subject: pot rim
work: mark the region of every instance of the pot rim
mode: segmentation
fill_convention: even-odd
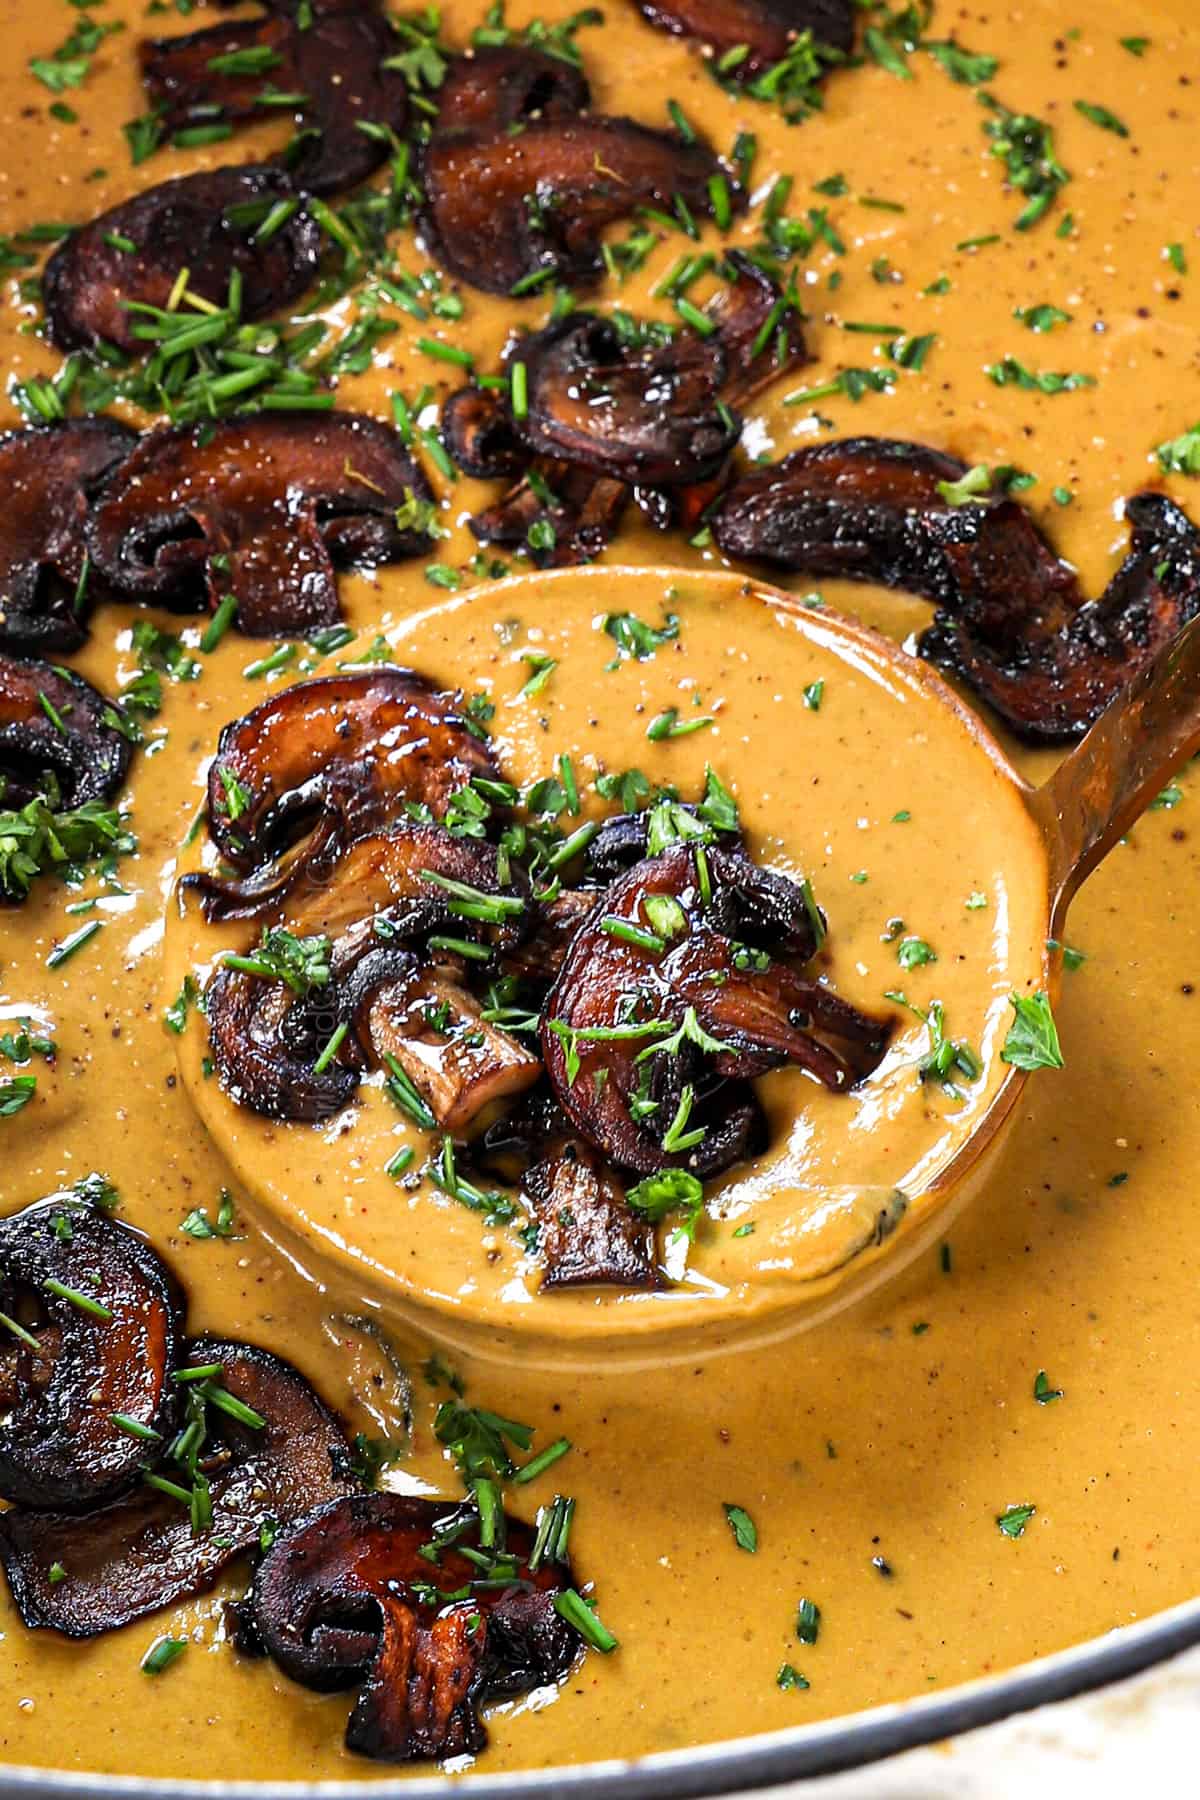
[[[81,1800],[91,1796],[113,1800],[305,1800],[444,1800],[452,1785],[477,1800],[696,1800],[845,1771],[1104,1687],[1147,1670],[1200,1643],[1199,1598],[1033,1662],[935,1694],[767,1734],[624,1759],[513,1772],[316,1782],[248,1782],[102,1775],[16,1765],[0,1768],[0,1800]]]

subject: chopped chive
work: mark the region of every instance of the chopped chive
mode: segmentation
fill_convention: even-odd
[[[329,1066],[348,1033],[349,1026],[346,1020],[338,1025],[321,1051],[313,1067],[314,1074],[322,1074]]]
[[[232,593],[224,595],[200,639],[199,648],[203,653],[211,653],[225,636],[235,617],[238,604],[236,595]]]
[[[666,940],[656,933],[646,930],[627,920],[609,915],[602,918],[600,922],[601,929],[608,935],[633,946],[654,953],[662,953],[666,948]]]
[[[569,1588],[555,1596],[554,1609],[568,1624],[572,1626],[590,1647],[604,1654],[611,1654],[618,1646],[618,1640],[607,1629],[593,1610],[574,1588]]]
[[[187,1648],[187,1640],[161,1636],[151,1647],[141,1661],[140,1667],[143,1672],[149,1675],[158,1675],[165,1671]]]
[[[415,1158],[415,1152],[411,1146],[405,1145],[400,1148],[389,1160],[384,1167],[384,1172],[392,1178],[397,1179],[408,1170]]]
[[[72,1304],[105,1322],[111,1321],[114,1315],[111,1310],[92,1298],[54,1278],[46,1278],[42,1284],[44,1290]]]
[[[104,927],[104,920],[92,920],[54,946],[45,960],[45,966],[49,969],[56,969],[62,965],[97,934]]]
[[[561,1459],[572,1448],[571,1441],[564,1437],[560,1437],[524,1465],[513,1475],[512,1480],[515,1485],[525,1484],[534,1480]]]
[[[172,1377],[173,1381],[180,1382],[205,1381],[222,1376],[224,1372],[224,1366],[220,1363],[211,1363],[203,1365],[194,1366],[174,1371]]]
[[[124,1413],[115,1413],[110,1415],[110,1422],[131,1437],[144,1441],[160,1440],[161,1436],[159,1432]]]

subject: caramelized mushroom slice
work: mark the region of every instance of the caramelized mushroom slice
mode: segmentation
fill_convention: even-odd
[[[538,1227],[538,1248],[547,1263],[540,1290],[587,1285],[610,1285],[628,1289],[651,1289],[660,1285],[653,1225],[630,1209],[622,1187],[581,1137],[565,1134],[549,1141],[542,1156],[528,1169],[523,1183],[534,1209]]]
[[[299,683],[271,697],[222,729],[208,784],[209,834],[223,857],[243,872],[261,869],[322,818],[333,823],[343,845],[414,803],[440,819],[453,796],[474,777],[498,781],[501,774],[487,745],[474,735],[462,715],[460,695],[434,689],[424,677],[397,666],[377,666]]]
[[[21,660],[0,654],[0,776],[3,780],[3,805],[21,805],[44,789],[46,775],[52,776],[57,788],[56,804],[67,810],[110,797],[123,782],[132,754],[130,739],[122,729],[120,711],[82,677],[39,660]]]
[[[455,276],[484,291],[507,294],[530,277],[555,278],[577,287],[601,275],[600,237],[604,227],[649,203],[672,208],[678,195],[695,214],[711,213],[709,183],[724,172],[709,146],[617,118],[586,114],[575,119],[534,119],[520,132],[443,131],[435,133],[422,152],[422,182],[426,200],[425,227],[433,255]],[[729,182],[735,205],[743,205],[743,195]]]
[[[213,1404],[206,1407],[208,1438],[201,1467],[209,1482],[212,1524],[194,1533],[189,1508],[171,1495],[147,1486],[121,1500],[82,1515],[14,1507],[0,1517],[0,1553],[19,1614],[29,1628],[47,1627],[74,1638],[94,1637],[208,1588],[235,1557],[259,1541],[264,1525],[284,1523],[322,1503],[353,1492],[359,1483],[350,1471],[350,1449],[342,1426],[295,1367],[270,1353],[242,1343],[204,1337],[191,1343],[186,1366],[220,1365],[222,1390],[266,1422],[260,1427],[247,1425]],[[179,1466],[167,1461],[163,1475],[178,1484]],[[66,1569],[63,1578],[55,1579],[55,1564]]]
[[[1125,506],[1132,528],[1130,551],[1102,597],[1071,610],[1018,579],[1010,583],[1007,606],[965,604],[960,615],[942,612],[919,642],[921,654],[947,667],[970,685],[1017,735],[1030,742],[1061,743],[1080,736],[1116,695],[1200,609],[1200,531],[1166,495],[1150,492],[1135,496]]]
[[[719,290],[708,312],[717,326],[716,339],[725,355],[726,373],[720,396],[732,405],[741,406],[782,374],[791,373],[809,360],[798,299],[791,283],[786,290],[770,275],[739,250],[729,251],[725,261],[734,278]]]
[[[583,71],[561,57],[516,43],[478,48],[452,59],[438,93],[437,130],[504,130],[537,119],[556,119],[573,116],[590,106],[590,90]]]
[[[590,470],[547,459],[536,459],[527,475],[495,505],[468,518],[469,527],[479,541],[522,550],[538,568],[573,566],[594,560],[612,539],[631,493],[626,483],[593,474]]]
[[[845,55],[853,49],[855,30],[855,0],[637,0],[641,12],[651,24],[670,33],[697,39],[721,65],[726,80],[749,80],[786,57],[803,33],[811,33],[814,43]],[[736,52],[745,53],[732,61]]]
[[[88,566],[84,532],[91,502],[103,478],[137,441],[134,431],[109,418],[88,418],[0,434],[0,488],[7,500],[0,526],[0,646],[19,652],[70,652],[86,640],[86,615],[97,599],[111,596]]]
[[[703,481],[718,470],[740,435],[740,421],[717,397],[725,372],[725,355],[717,343],[694,332],[682,332],[663,345],[629,346],[610,319],[578,312],[520,342],[516,351],[527,370],[528,412],[520,431],[535,451],[628,483],[675,484]]]
[[[269,1118],[322,1122],[334,1116],[350,1101],[358,1085],[359,1071],[334,1058],[320,1073],[314,1067],[315,1059],[337,1026],[331,1010],[317,1016],[329,1019],[328,1029],[314,1052],[307,1032],[292,1043],[286,1031],[296,998],[285,983],[262,978],[240,969],[221,967],[205,990],[205,1006],[213,1058],[222,1087],[235,1102]],[[319,1034],[318,1019],[308,1010],[314,1037]]]
[[[555,1609],[555,1597],[572,1583],[570,1568],[541,1556],[533,1568],[534,1535],[527,1525],[505,1516],[493,1565],[512,1575],[507,1586],[461,1554],[460,1545],[481,1554],[477,1511],[405,1495],[370,1493],[332,1502],[280,1533],[259,1566],[243,1609],[245,1639],[263,1648],[289,1677],[319,1692],[358,1688],[346,1733],[347,1748],[379,1760],[406,1762],[477,1753],[488,1739],[477,1709],[488,1697],[515,1695],[560,1680],[580,1651],[578,1636]]]
[[[370,418],[343,413],[326,415],[262,414],[151,432],[113,474],[92,516],[88,542],[98,570],[124,592],[143,601],[185,608],[213,605],[231,591],[238,599],[238,625],[250,635],[295,636],[335,622],[340,617],[334,569],[354,563],[373,565],[424,553],[432,541],[427,532],[398,526],[396,512],[413,498],[430,499],[424,476],[395,432]]]
[[[835,1090],[846,1091],[880,1059],[888,1031],[789,965],[812,957],[825,926],[806,888],[755,865],[741,852],[707,847],[703,894],[693,846],[677,845],[639,864],[611,885],[593,919],[576,935],[542,1013],[541,1040],[546,1069],[560,1103],[577,1129],[619,1166],[645,1174],[675,1166],[705,1177],[727,1167],[751,1147],[760,1123],[747,1081],[784,1061],[794,1062]],[[676,1136],[704,1135],[684,1150],[663,1147],[673,1128]]]
[[[5,1328],[0,1356],[0,1495],[24,1505],[78,1511],[106,1502],[135,1482],[146,1453],[146,1436],[163,1438],[171,1428],[175,1402],[170,1382],[182,1338],[183,1299],[172,1275],[141,1236],[67,1194],[37,1203],[0,1222],[0,1308],[20,1329]]]
[[[238,21],[175,38],[143,40],[140,50],[143,77],[152,106],[168,134],[201,123],[240,123],[265,117],[272,91],[299,94],[302,129],[295,154],[289,158],[289,173],[297,189],[322,196],[363,182],[389,154],[389,139],[360,129],[361,123],[386,127],[398,138],[407,128],[407,85],[401,72],[382,66],[397,44],[382,13],[369,4],[317,9],[307,22],[275,11],[258,20]],[[247,52],[259,60],[252,67]]]
[[[529,449],[517,432],[506,398],[496,389],[468,385],[450,395],[442,407],[440,429],[444,444],[457,465],[466,474],[481,479],[501,479],[517,474],[530,459]]]
[[[1074,592],[1074,576],[1053,554],[1020,504],[1000,498],[972,498],[956,506],[943,492],[968,473],[961,460],[921,445],[897,440],[864,438],[836,441],[798,451],[775,464],[755,470],[730,487],[711,515],[714,537],[725,555],[819,575],[868,581],[921,594],[943,606],[958,606],[984,570],[1008,571],[1011,582],[1033,583],[1041,594]]]
[[[43,275],[43,297],[51,339],[69,351],[107,343],[128,351],[140,348],[138,307],[165,308],[182,270],[187,269],[189,290],[215,305],[227,304],[231,277],[236,273],[241,281],[241,315],[249,321],[282,309],[300,296],[314,281],[320,252],[320,230],[303,209],[293,214],[265,243],[254,238],[255,226],[238,223],[238,208],[266,209],[293,194],[287,176],[264,166],[249,165],[206,171],[166,181],[107,211],[70,234],[50,257]]]

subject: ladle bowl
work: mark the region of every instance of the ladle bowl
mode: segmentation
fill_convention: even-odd
[[[792,1187],[783,1172],[771,1192],[795,1204],[770,1273],[738,1281],[691,1274],[655,1294],[583,1289],[538,1294],[535,1267],[491,1286],[479,1274],[480,1255],[502,1256],[475,1217],[452,1221],[462,1248],[431,1273],[418,1254],[432,1218],[393,1186],[360,1209],[353,1196],[366,1178],[346,1175],[344,1202],[330,1206],[326,1182],[340,1195],[337,1173],[297,1176],[288,1148],[317,1127],[276,1125],[240,1112],[207,1076],[196,1035],[180,1042],[181,1075],[191,1098],[226,1157],[262,1232],[320,1290],[329,1309],[372,1313],[394,1336],[484,1360],[520,1359],[550,1368],[661,1364],[774,1341],[818,1322],[897,1271],[944,1233],[958,1209],[980,1193],[1015,1121],[1028,1074],[999,1058],[1003,1028],[992,1003],[989,1073],[963,1114],[968,1128],[943,1133],[906,1183]],[[778,631],[779,662],[758,679],[789,684],[807,654],[833,658],[894,708],[894,729],[882,751],[915,768],[928,743],[937,744],[947,782],[968,775],[1002,827],[1013,893],[1033,896],[1014,928],[1012,983],[1056,998],[1061,960],[1056,954],[1071,897],[1200,740],[1200,621],[1195,622],[1119,697],[1042,788],[1024,782],[977,714],[930,668],[878,633],[797,598],[730,574],[604,568],[516,578],[405,617],[384,633],[396,660],[450,681],[515,619],[551,634],[584,601],[595,622],[680,590],[686,637],[687,603],[718,608],[733,640],[752,642],[764,609]],[[177,992],[182,970],[210,967],[223,945],[209,943],[193,909],[172,906],[168,922],[167,990]],[[351,1131],[337,1123],[323,1132],[322,1154],[358,1169]],[[370,1218],[387,1220],[393,1250],[382,1251]],[[743,801],[754,774],[753,761],[736,771]],[[839,901],[825,892],[836,943]],[[751,846],[768,863],[772,849]]]

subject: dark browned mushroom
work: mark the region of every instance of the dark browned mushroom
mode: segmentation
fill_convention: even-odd
[[[401,1068],[429,1110],[430,1122],[451,1133],[465,1130],[484,1108],[526,1090],[540,1076],[540,1059],[484,1018],[454,956],[438,952],[438,932],[501,951],[515,944],[527,928],[528,900],[499,880],[497,850],[490,844],[454,837],[439,826],[406,822],[358,840],[342,856],[329,878],[309,883],[289,912],[286,950],[300,943],[309,953],[278,959],[278,929],[266,928],[262,950],[229,960],[208,988],[206,1002],[214,1059],[222,1082],[235,1100],[269,1117],[324,1119],[349,1101],[364,1061]],[[318,1071],[321,1050],[337,1033],[338,1053]]]
[[[494,387],[487,388],[470,384],[451,394],[442,407],[440,423],[441,436],[449,453],[463,472],[479,479],[503,479],[518,474],[530,460],[530,451],[517,430],[506,394]]]
[[[383,12],[369,2],[315,9],[303,20],[299,9],[270,12],[260,19],[224,24],[180,37],[144,40],[140,48],[143,77],[151,104],[167,134],[198,124],[247,122],[279,109],[273,95],[294,92],[302,127],[295,153],[288,158],[289,173],[297,190],[322,195],[359,184],[390,154],[391,141],[404,135],[408,113],[407,84],[401,71],[384,66],[396,43]],[[381,127],[380,133],[363,132],[363,124]]]
[[[260,1541],[265,1528],[286,1522],[324,1502],[352,1492],[359,1485],[350,1468],[350,1450],[342,1425],[293,1366],[263,1349],[204,1337],[190,1344],[186,1367],[219,1366],[215,1384],[235,1409],[209,1399],[203,1408],[205,1439],[199,1463],[211,1504],[211,1522],[194,1531],[191,1510],[176,1495],[148,1485],[122,1499],[83,1515],[14,1507],[0,1517],[0,1553],[21,1619],[30,1628],[48,1627],[75,1639],[97,1636],[209,1587],[235,1557]],[[187,1476],[169,1460],[161,1468],[162,1477],[178,1489]],[[246,1409],[263,1423],[250,1425],[237,1410]]]
[[[292,184],[282,172],[264,166],[250,165],[201,172],[161,183],[112,208],[70,234],[50,257],[43,275],[43,297],[51,338],[68,351],[108,343],[129,351],[141,347],[139,307],[164,308],[184,269],[191,292],[216,306],[228,303],[232,276],[240,278],[240,314],[249,321],[281,309],[299,297],[315,278],[320,249],[320,231],[304,210],[298,210],[264,242],[254,236],[262,210],[292,195]],[[256,212],[255,224],[238,223],[242,207]]]
[[[644,127],[626,119],[585,114],[576,118],[532,120],[521,132],[436,131],[422,151],[421,180],[426,202],[425,229],[433,255],[451,272],[478,289],[507,295],[524,282],[560,279],[577,287],[601,275],[600,237],[605,226],[647,204],[670,208],[680,198],[695,215],[712,213],[711,183],[725,178],[733,205],[740,207],[745,200],[708,145]]]
[[[846,1091],[880,1060],[889,1027],[860,1013],[793,967],[814,955],[825,926],[807,888],[754,864],[742,852],[709,845],[698,864],[694,845],[678,844],[640,863],[610,886],[588,923],[576,934],[544,1008],[540,1032],[545,1065],[557,1096],[576,1129],[620,1167],[646,1174],[675,1166],[701,1177],[717,1173],[748,1151],[759,1127],[750,1079],[785,1061],[794,1062],[835,1090]]]
[[[110,797],[122,784],[132,755],[131,736],[118,709],[82,677],[39,660],[24,660],[0,654],[0,776],[5,806],[20,805],[45,790],[48,775],[56,787],[55,805],[69,810]]]
[[[650,23],[673,34],[695,38],[711,53],[726,80],[749,80],[785,58],[805,32],[810,34],[813,43],[846,56],[853,47],[855,31],[855,0],[636,0],[640,10]]]
[[[632,1212],[622,1187],[585,1140],[570,1132],[546,1140],[542,1153],[524,1175],[524,1189],[532,1203],[538,1228],[537,1245],[547,1267],[540,1286],[544,1290],[585,1285],[612,1285],[627,1289],[649,1289],[660,1285],[653,1224]]]
[[[725,354],[714,339],[683,331],[663,343],[629,344],[612,320],[594,314],[576,313],[518,342],[515,352],[526,369],[528,411],[520,433],[537,453],[583,466],[598,475],[656,486],[704,481],[720,468],[740,433],[740,420],[717,398],[725,373]]]
[[[583,71],[562,57],[514,43],[478,48],[451,59],[438,94],[437,129],[441,131],[466,129],[489,131],[523,125],[533,119],[554,119],[573,116],[590,106],[590,89]]]
[[[0,646],[23,653],[73,651],[87,638],[86,616],[97,599],[110,597],[103,581],[90,570],[84,539],[89,506],[106,473],[131,449],[137,434],[110,418],[88,418],[0,434],[0,487],[7,499],[0,525]]]
[[[216,605],[227,592],[238,598],[238,624],[247,633],[285,637],[331,624],[339,617],[335,568],[391,562],[427,551],[432,541],[426,529],[399,524],[396,509],[431,498],[423,474],[395,431],[370,418],[340,412],[314,419],[293,414],[262,414],[152,432],[113,473],[90,519],[89,546],[97,569],[124,592],[140,600],[184,608]]]
[[[613,538],[631,494],[626,483],[593,474],[590,470],[541,457],[535,460],[521,480],[494,505],[469,517],[468,526],[479,541],[524,551],[538,568],[578,565],[595,559]]]
[[[1132,528],[1129,553],[1100,598],[1070,609],[1059,594],[1048,595],[1021,582],[1019,566],[1007,589],[1008,607],[999,606],[993,593],[978,608],[970,598],[959,615],[943,610],[919,642],[921,653],[962,677],[1017,735],[1030,742],[1066,743],[1086,730],[1121,689],[1200,611],[1200,533],[1182,510],[1163,494],[1148,492],[1130,498],[1125,509]]]
[[[182,1340],[183,1300],[170,1273],[143,1237],[67,1193],[44,1200],[0,1222],[0,1303],[6,1320],[0,1361],[0,1495],[23,1505],[81,1511],[108,1501],[136,1482],[148,1440],[163,1440],[171,1428],[176,1400],[170,1383]]]
[[[1126,503],[1132,530],[1130,553],[1099,600],[1084,601],[1074,569],[1057,556],[1025,509],[1011,498],[962,487],[968,469],[960,460],[920,445],[889,440],[857,439],[820,445],[750,473],[728,490],[711,513],[714,538],[726,555],[804,572],[870,581],[924,595],[940,607],[934,623],[918,643],[922,654],[952,669],[974,688],[1017,734],[1032,741],[1067,741],[1084,731],[1116,693],[1200,607],[1200,537],[1186,514],[1163,495],[1144,493]]]
[[[395,666],[378,666],[295,684],[223,728],[208,780],[209,833],[224,858],[244,874],[269,866],[305,833],[323,824],[341,847],[416,804],[440,819],[453,796],[474,778],[499,781],[499,771],[488,746],[468,727],[459,694],[435,690],[424,677]]]
[[[742,252],[733,249],[725,257],[725,269],[732,278],[719,288],[708,310],[716,328],[716,340],[725,355],[725,371],[720,395],[729,405],[742,406],[778,377],[793,372],[809,360],[803,329],[803,316],[793,280],[783,289],[775,278]]]
[[[347,1748],[379,1760],[405,1762],[476,1753],[487,1741],[477,1707],[489,1697],[515,1695],[558,1680],[569,1670],[580,1650],[579,1638],[554,1605],[571,1583],[570,1567],[535,1555],[534,1533],[517,1519],[505,1518],[492,1548],[480,1549],[480,1517],[475,1510],[403,1495],[372,1493],[333,1502],[279,1534],[258,1568],[243,1610],[245,1639],[266,1651],[287,1675],[317,1692],[358,1689],[346,1732]],[[471,1550],[492,1574],[461,1553],[462,1546]]]

